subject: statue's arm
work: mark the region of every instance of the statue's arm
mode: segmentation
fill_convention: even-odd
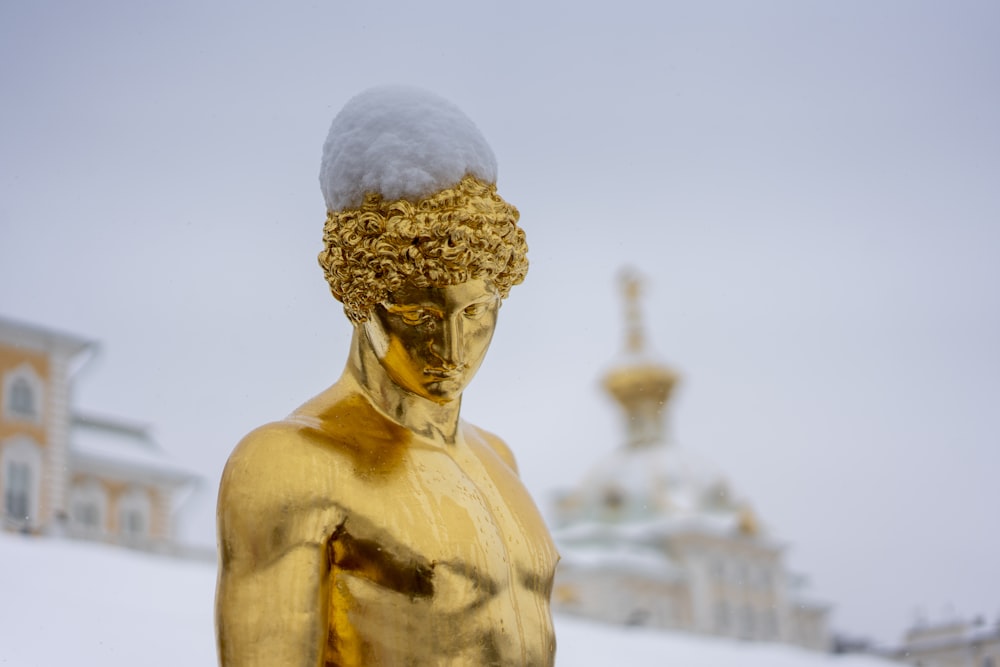
[[[299,444],[278,429],[267,427],[248,436],[232,454],[221,481],[218,510],[220,565],[216,599],[216,629],[221,667],[317,667],[322,665],[327,631],[328,577],[327,537],[336,529],[338,511],[313,490],[303,491],[306,479],[301,475],[310,463],[295,451]]]

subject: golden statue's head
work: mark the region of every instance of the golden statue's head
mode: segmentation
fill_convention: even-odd
[[[445,287],[480,278],[492,282],[503,299],[513,285],[523,282],[527,270],[525,235],[518,225],[518,211],[496,194],[496,188],[472,176],[466,176],[458,184],[415,202],[400,199],[388,201],[376,193],[369,193],[360,207],[343,211],[329,212],[324,230],[324,248],[318,257],[333,295],[344,304],[345,313],[356,324],[365,321],[374,306],[385,301],[387,295],[407,285],[415,287]]]
[[[335,119],[326,142],[320,178],[328,211],[319,261],[334,296],[344,304],[345,313],[355,325],[367,321],[375,307],[402,288],[447,287],[481,279],[491,284],[503,299],[513,285],[521,283],[527,273],[526,241],[518,222],[519,212],[495,192],[496,160],[479,131],[461,111],[443,99],[420,90],[393,87],[372,89],[352,99]]]

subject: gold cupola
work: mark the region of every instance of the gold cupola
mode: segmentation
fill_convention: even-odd
[[[679,379],[678,375],[669,368],[653,360],[647,352],[640,305],[641,281],[635,271],[627,270],[620,275],[625,306],[626,336],[624,357],[603,377],[603,386],[624,410],[626,421],[626,447],[642,447],[666,443],[666,406]]]

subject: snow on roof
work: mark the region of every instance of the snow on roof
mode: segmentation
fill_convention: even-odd
[[[561,557],[559,567],[565,571],[577,570],[610,572],[639,573],[658,580],[674,581],[684,576],[684,572],[665,553],[633,544],[616,544],[597,549],[560,544],[559,549]]]
[[[717,513],[704,513],[699,515],[677,516],[663,516],[642,520],[614,523],[597,520],[580,520],[552,530],[553,536],[560,549],[571,548],[606,549],[621,544],[659,544],[666,538],[677,538],[683,536],[698,536],[729,539],[740,532],[739,517],[733,514]],[[764,534],[758,534],[753,537],[755,544],[767,549],[781,550],[784,544]]]
[[[416,88],[401,86],[385,86],[370,89],[351,99],[334,119],[324,145],[320,174],[320,183],[328,211],[337,211],[360,206],[366,193],[375,192],[390,200],[417,200],[454,185],[469,173],[488,183],[496,183],[497,169],[494,153],[476,126],[457,106],[432,93]]]
[[[727,478],[712,464],[696,453],[676,445],[658,444],[640,448],[622,447],[611,452],[599,462],[574,490],[562,496],[559,502],[557,523],[563,525],[579,522],[600,521],[611,523],[633,523],[645,525],[650,521],[657,522],[660,518],[695,521],[702,519],[712,526],[724,520],[734,525],[744,504],[739,495],[735,494]]]
[[[128,551],[101,544],[0,533],[0,553],[5,567],[0,568],[0,588],[4,593],[4,604],[0,605],[0,625],[3,629],[0,662],[21,667],[79,664],[107,667],[167,667],[216,664],[213,616],[215,568],[208,564]],[[613,664],[637,667],[670,664],[698,667],[887,667],[896,663],[869,656],[819,654],[788,646],[708,638],[640,628],[615,627],[556,614],[557,664],[566,667],[589,667]]]
[[[932,623],[921,621],[916,625],[908,630],[904,638],[904,642],[898,651],[903,654],[909,651],[928,652],[934,650],[944,650],[955,647],[972,645],[995,639],[1000,639],[1000,624],[990,627],[985,625],[982,619],[971,620],[953,619]]]
[[[20,347],[45,350],[60,349],[65,350],[69,355],[74,355],[87,349],[96,347],[96,343],[74,335],[0,316],[0,340],[12,343]]]
[[[138,475],[166,483],[183,483],[193,481],[198,477],[173,463],[167,454],[158,446],[149,433],[149,428],[144,425],[106,417],[74,415],[71,425],[70,445],[70,456],[75,468],[80,469],[114,472],[128,476]]]

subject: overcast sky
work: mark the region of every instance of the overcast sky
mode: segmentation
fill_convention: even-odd
[[[554,490],[574,484],[622,439],[617,415],[597,383],[622,346],[622,309],[614,278],[626,263],[646,275],[646,320],[657,354],[685,378],[671,411],[676,441],[719,465],[789,551],[790,564],[810,577],[816,597],[833,602],[838,629],[893,642],[916,612],[1000,615],[1000,452],[1000,290],[1000,4],[993,2],[848,1],[844,2],[284,2],[35,2],[0,5],[0,313],[99,340],[101,352],[79,375],[75,393],[81,408],[149,422],[173,457],[215,481],[232,446],[252,427],[282,416],[339,377],[351,332],[316,263],[325,211],[316,179],[328,123],[347,99],[372,84],[405,83],[426,87],[453,100],[477,122],[498,155],[500,194],[520,208],[531,251],[532,271],[504,305],[491,355],[465,397],[465,418],[503,435],[519,457],[523,478],[544,508]],[[207,511],[190,529],[210,540]]]

